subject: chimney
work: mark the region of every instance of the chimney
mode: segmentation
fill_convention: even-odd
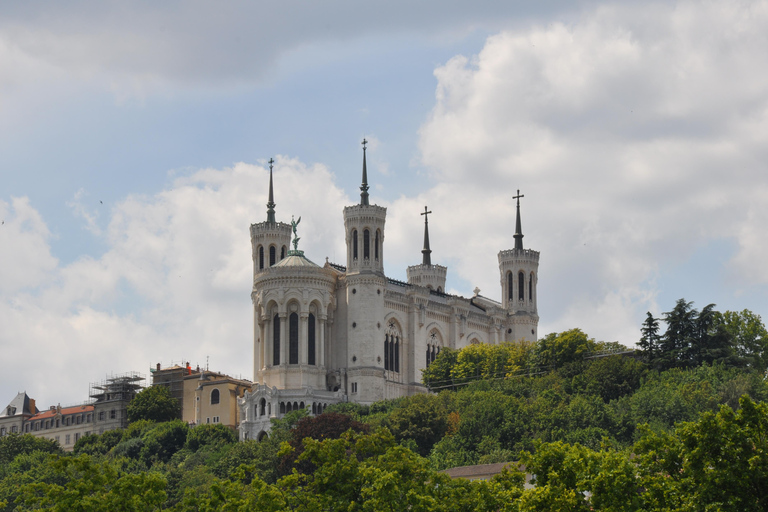
[[[157,363],[156,367],[157,371],[160,371],[161,369],[161,364],[159,363]]]

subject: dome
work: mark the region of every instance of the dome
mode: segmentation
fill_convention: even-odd
[[[272,268],[283,267],[309,267],[320,268],[319,266],[305,257],[303,251],[291,250],[286,257],[272,266]]]

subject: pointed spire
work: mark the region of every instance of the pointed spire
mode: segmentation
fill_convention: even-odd
[[[515,242],[515,249],[523,250],[523,245],[522,241],[523,237],[521,226],[520,205],[520,198],[524,197],[524,195],[521,195],[519,189],[517,191],[517,195],[512,198],[517,200],[516,215],[516,231],[514,236]]]
[[[422,265],[431,265],[431,251],[429,242],[428,221],[428,214],[432,213],[430,210],[429,212],[426,205],[424,211],[424,212],[420,214],[425,216],[424,245],[422,250],[423,258]]]
[[[270,176],[269,181],[269,193],[267,207],[267,222],[272,223],[276,223],[275,217],[275,213],[274,206],[275,208],[273,189],[273,181],[272,172],[274,160],[271,157],[268,163],[269,163]]]
[[[369,142],[364,138],[362,142],[363,148],[363,161],[362,180],[362,184],[360,188],[361,192],[361,205],[369,206],[368,181],[367,175],[366,156],[366,144]]]

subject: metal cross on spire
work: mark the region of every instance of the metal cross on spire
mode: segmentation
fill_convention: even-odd
[[[362,184],[360,188],[361,192],[361,205],[369,206],[368,181],[367,175],[366,154],[366,146],[368,142],[364,137],[362,142],[363,150],[363,163],[362,180]]]
[[[425,217],[424,245],[422,250],[423,258],[422,265],[431,265],[431,251],[429,242],[428,221],[428,214],[431,214],[432,212],[428,210],[427,206],[424,207],[424,212],[420,214]]]
[[[267,207],[268,207],[267,214],[267,222],[272,223],[276,223],[275,216],[275,211],[274,209],[275,205],[274,201],[273,184],[272,172],[274,160],[272,158],[268,161],[269,165],[270,178],[269,183],[269,191]]]
[[[520,205],[520,198],[525,196],[520,194],[520,189],[517,190],[517,195],[512,198],[517,200],[516,213],[516,231],[514,235],[515,243],[515,249],[523,250],[523,245],[522,241],[523,237],[521,226]]]

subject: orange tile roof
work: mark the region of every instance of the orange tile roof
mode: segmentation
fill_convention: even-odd
[[[69,407],[61,409],[61,415],[75,414],[85,412],[93,412],[95,406],[89,405],[80,405],[82,406]],[[55,416],[58,412],[55,408],[54,410],[48,409],[49,410],[42,411],[35,415],[30,417],[28,421],[33,421],[41,419],[51,418]]]

